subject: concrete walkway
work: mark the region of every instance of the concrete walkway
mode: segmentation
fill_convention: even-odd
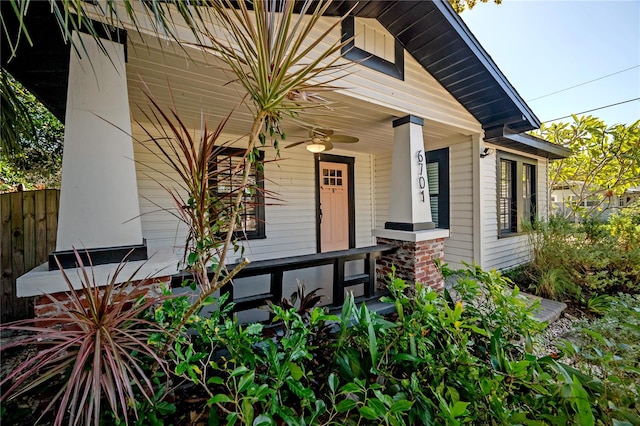
[[[539,308],[534,314],[534,316],[538,321],[543,322],[552,323],[558,319],[567,306],[564,302],[559,302],[522,292],[519,294],[531,300],[533,304],[537,299],[540,303]],[[365,301],[369,309],[381,315],[389,314],[395,311],[395,305],[381,302],[375,298],[370,300],[356,299],[356,304],[358,305],[364,301]],[[334,308],[333,312],[338,313],[340,308]]]
[[[520,293],[524,296],[528,298],[532,301],[539,300],[540,304],[539,309],[534,313],[534,317],[541,322],[546,322],[550,324],[558,319],[562,313],[567,307],[566,303],[551,300],[547,299],[537,296],[525,293]]]

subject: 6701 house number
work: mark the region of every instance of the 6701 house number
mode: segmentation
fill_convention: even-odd
[[[426,180],[424,175],[425,173],[425,156],[423,150],[418,150],[417,155],[419,170],[418,177],[419,195],[419,199],[423,204],[425,201],[425,196]]]

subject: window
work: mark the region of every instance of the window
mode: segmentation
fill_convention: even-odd
[[[450,190],[449,185],[449,148],[445,148],[437,150],[427,151],[426,155],[427,159],[427,163],[426,168],[429,191],[429,198],[433,222],[437,228],[449,229],[449,209],[450,211],[449,194]]]
[[[513,178],[515,172],[516,164],[514,161],[501,159],[500,164],[499,215],[499,231],[501,234],[514,232],[518,231],[515,225],[517,224],[517,208],[515,204],[516,198],[514,195],[515,189]]]
[[[259,239],[266,238],[265,232],[264,209],[264,178],[262,164],[264,156],[261,151],[258,164],[251,164],[248,182],[249,188],[245,189],[235,235],[238,239]],[[211,183],[211,187],[215,194],[221,201],[219,209],[215,214],[221,215],[229,214],[231,206],[242,183],[243,169],[243,156],[246,150],[235,148],[224,148],[218,151],[212,162],[213,166],[213,177]]]
[[[536,169],[534,165],[530,164],[523,164],[522,181],[523,187],[522,191],[523,197],[523,211],[522,220],[524,223],[533,224],[536,219],[536,197],[535,174]]]
[[[499,235],[503,236],[520,232],[524,224],[530,224],[536,221],[537,214],[536,177],[536,160],[509,154],[502,152],[498,152],[498,229]]]

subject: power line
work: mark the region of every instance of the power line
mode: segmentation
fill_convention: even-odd
[[[549,120],[544,121],[543,123],[546,123],[571,117],[573,115],[579,115],[599,110],[619,105],[635,101],[640,100],[640,97],[632,99],[612,104],[607,105],[577,113]]]
[[[594,82],[601,80],[605,78],[625,72],[636,68],[640,67],[640,64],[610,74],[593,79],[576,85],[563,89],[546,94],[532,99],[527,100],[527,102],[531,102],[540,99],[575,88]]]

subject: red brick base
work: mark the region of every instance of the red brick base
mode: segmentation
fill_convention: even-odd
[[[44,295],[36,297],[34,303],[34,315],[36,319],[43,319],[59,315],[64,307],[69,307],[70,299],[69,292],[58,292],[49,294],[50,298]],[[132,300],[140,296],[144,296],[147,298],[154,298],[159,297],[162,293],[162,288],[163,284],[170,285],[171,277],[167,276],[164,277],[158,277],[146,280],[134,281],[128,284],[124,292],[130,296]],[[52,321],[37,321],[37,326],[44,326],[49,325]],[[50,297],[62,303],[55,303]]]
[[[378,260],[377,269],[378,283],[384,285],[388,280],[387,276],[391,271],[392,264],[396,269],[396,276],[403,279],[408,283],[413,283],[418,282],[429,286],[437,290],[442,290],[444,287],[444,280],[434,261],[436,259],[443,260],[444,256],[444,238],[415,242],[397,240],[377,237],[377,244],[392,244],[399,248],[393,254],[385,254]]]

